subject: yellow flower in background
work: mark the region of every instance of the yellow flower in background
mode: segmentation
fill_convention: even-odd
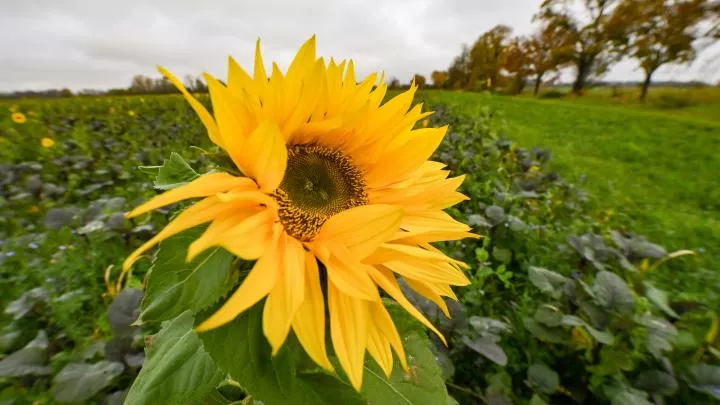
[[[135,117],[136,115],[136,114],[133,110],[129,110],[131,111],[128,111],[128,115],[131,117]]]
[[[12,121],[18,124],[22,124],[26,122],[27,120],[26,116],[22,113],[19,112],[15,112],[11,114],[11,117]]]
[[[41,143],[42,147],[46,148],[50,148],[54,146],[55,144],[54,140],[48,137],[44,137],[43,139],[42,137]]]
[[[115,107],[110,107],[108,111],[110,114],[114,114],[116,111]]]
[[[155,197],[129,213],[128,218],[189,198],[201,198],[175,218],[164,229],[128,257],[123,266],[127,270],[146,251],[164,239],[197,225],[210,223],[206,230],[188,249],[188,261],[209,248],[219,246],[241,258],[256,261],[247,277],[219,310],[198,326],[199,332],[220,327],[265,298],[262,329],[275,355],[292,329],[309,356],[326,370],[333,370],[325,345],[325,304],[329,313],[330,337],[338,360],[356,390],[362,386],[364,356],[368,352],[389,376],[393,367],[393,350],[407,371],[408,367],[401,337],[381,300],[379,288],[444,340],[439,331],[407,300],[396,279],[400,275],[411,289],[436,303],[445,314],[450,316],[443,297],[456,298],[450,287],[470,284],[462,269],[468,266],[443,254],[431,243],[473,237],[468,226],[456,221],[442,210],[467,198],[456,191],[464,176],[450,178],[442,163],[428,160],[445,135],[447,127],[413,129],[416,123],[429,115],[418,105],[411,108],[416,86],[381,105],[388,86],[375,73],[358,84],[352,60],[338,63],[317,58],[314,36],[302,46],[285,74],[274,63],[269,76],[264,67],[258,41],[252,77],[231,58],[227,86],[206,73],[214,117],[186,89],[177,78],[163,68],[159,69],[182,93],[204,124],[212,141],[226,152],[246,178],[220,172],[206,174],[191,182]]]
[[[429,119],[425,118],[427,119],[424,119],[421,123],[422,127],[425,128],[429,126]]]

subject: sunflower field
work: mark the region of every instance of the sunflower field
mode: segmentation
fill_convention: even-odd
[[[681,291],[666,277],[656,277],[665,268],[681,274],[704,274],[693,250],[668,250],[661,244],[614,223],[588,204],[588,193],[551,169],[551,151],[514,142],[500,111],[490,108],[480,94],[473,103],[446,105],[428,92],[417,96],[433,114],[418,120],[415,129],[450,127],[431,160],[442,163],[455,176],[466,175],[458,190],[468,198],[446,210],[456,221],[471,226],[474,237],[428,244],[426,260],[466,263],[462,269],[470,284],[442,294],[415,280],[409,269],[396,283],[399,296],[388,285],[371,317],[379,332],[367,338],[369,355],[353,353],[353,334],[334,329],[334,324],[356,321],[350,300],[347,319],[336,319],[324,310],[323,294],[336,303],[343,300],[327,283],[331,275],[316,271],[318,292],[308,283],[305,296],[320,296],[319,309],[304,321],[321,325],[320,340],[295,323],[278,346],[267,326],[269,299],[251,301],[247,309],[205,329],[199,321],[217,319],[225,303],[252,273],[254,261],[237,259],[251,243],[208,248],[187,261],[187,251],[214,227],[191,226],[148,248],[148,254],[130,255],[194,208],[178,200],[136,211],[158,195],[184,189],[207,173],[232,172],[235,162],[208,138],[205,125],[181,96],[102,97],[1,102],[0,128],[0,382],[0,404],[86,403],[91,404],[531,404],[707,404],[720,398],[720,353],[717,275],[708,275],[705,291]],[[298,164],[294,157],[321,163],[336,158],[302,147],[289,154],[288,165]],[[357,233],[388,216],[382,209],[359,223]],[[213,113],[210,97],[198,95],[198,100]],[[415,318],[427,319],[437,333],[431,332]],[[246,233],[262,234],[260,223]],[[408,305],[416,309],[418,317],[408,315]],[[329,260],[318,247],[319,261]],[[389,247],[383,255],[398,257]],[[453,196],[448,190],[434,197]]]

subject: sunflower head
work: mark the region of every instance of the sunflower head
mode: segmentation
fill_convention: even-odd
[[[19,112],[13,112],[11,115],[11,117],[12,121],[18,124],[22,124],[26,122],[27,120],[26,116],[23,113]]]
[[[401,276],[409,288],[435,302],[448,315],[444,297],[456,298],[451,287],[470,283],[462,271],[466,266],[436,249],[431,243],[473,237],[468,226],[454,220],[443,210],[467,198],[456,191],[464,178],[450,176],[443,164],[428,160],[445,135],[446,127],[432,128],[423,119],[429,115],[418,105],[411,107],[416,86],[382,104],[388,86],[375,73],[358,82],[352,61],[328,62],[316,56],[314,36],[302,46],[285,73],[275,63],[268,73],[257,44],[252,74],[229,58],[227,85],[206,74],[214,114],[210,114],[171,73],[160,67],[160,71],[179,89],[206,127],[210,139],[229,156],[242,176],[219,172],[206,174],[193,181],[155,197],[128,214],[129,218],[184,199],[199,199],[125,260],[126,269],[147,250],[164,239],[197,225],[208,224],[204,233],[187,248],[189,261],[209,247],[220,247],[247,261],[255,261],[251,271],[225,303],[196,329],[202,331],[222,326],[253,305],[263,305],[263,331],[275,354],[292,330],[310,357],[323,368],[333,371],[326,346],[326,307],[333,353],[353,386],[360,389],[366,352],[390,375],[394,352],[403,368],[408,368],[402,341],[381,299],[381,290],[443,339],[437,329],[408,301],[397,281]]]
[[[41,141],[41,146],[44,148],[50,148],[54,146],[55,145],[55,141],[51,138],[47,137],[43,137]]]

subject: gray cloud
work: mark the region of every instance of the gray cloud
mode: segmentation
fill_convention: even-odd
[[[126,87],[134,74],[155,75],[155,66],[159,64],[167,67],[180,76],[208,71],[221,76],[225,74],[228,53],[245,66],[251,66],[255,39],[261,37],[266,62],[276,61],[282,66],[287,65],[299,45],[312,34],[317,34],[319,53],[324,56],[355,59],[360,76],[378,70],[406,81],[415,72],[427,75],[434,69],[444,69],[459,51],[461,44],[471,42],[483,32],[500,23],[513,27],[516,34],[528,34],[533,31],[532,17],[539,4],[538,0],[352,0],[343,1],[323,0],[296,1],[288,0],[218,0],[211,2],[192,0],[155,0],[151,2],[136,0],[88,2],[84,0],[36,0],[25,2],[4,2],[0,16],[0,36],[5,39],[0,46],[0,91],[68,87],[72,89]],[[719,80],[720,75],[705,56],[690,67],[667,67],[658,72],[657,79],[692,79]],[[638,80],[641,76],[632,60],[617,65],[606,77],[613,80]]]

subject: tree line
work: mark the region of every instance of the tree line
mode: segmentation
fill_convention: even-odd
[[[633,58],[645,74],[641,86],[640,100],[645,99],[654,74],[660,67],[670,63],[685,64],[694,60],[700,49],[720,39],[720,0],[544,0],[533,19],[540,27],[530,36],[513,36],[511,27],[499,25],[484,33],[470,46],[464,45],[446,71],[433,71],[430,77],[434,88],[495,91],[500,87],[508,93],[521,93],[531,81],[534,94],[538,94],[541,85],[558,81],[560,69],[571,67],[574,71],[572,93],[582,95],[592,78],[602,75],[614,64],[625,58]],[[416,73],[415,83],[425,86],[426,78]]]

